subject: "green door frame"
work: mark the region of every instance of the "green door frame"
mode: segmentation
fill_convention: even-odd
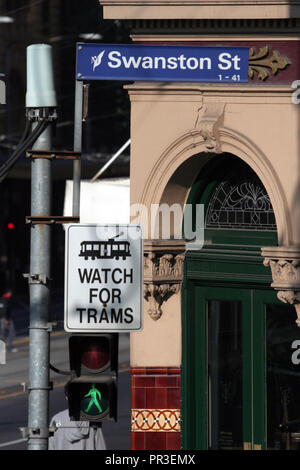
[[[252,335],[251,320],[251,314],[250,295],[247,289],[222,288],[208,287],[201,285],[194,284],[194,291],[196,302],[196,312],[205,318],[205,326],[202,330],[198,331],[199,335],[197,341],[203,343],[207,352],[207,301],[213,300],[220,301],[240,301],[242,304],[242,331],[248,334],[243,335],[242,346],[243,353],[242,357],[243,365],[243,377],[242,381],[243,385],[243,438],[244,442],[250,442],[252,439],[252,432],[251,428],[252,418],[249,412],[251,405],[251,387],[249,387],[251,379],[251,339]],[[202,401],[202,413],[206,418],[206,424],[202,435],[202,439],[199,443],[202,449],[207,448],[208,437],[207,433],[208,427],[208,404],[209,400],[208,393],[206,393],[206,402]],[[198,380],[203,382],[202,389],[208,390],[208,386],[207,382],[208,372],[206,367],[207,363],[207,355],[206,353],[204,361],[205,365],[202,370],[206,372]]]
[[[204,249],[200,252],[188,253],[185,265],[185,280],[182,293],[182,400],[182,448],[187,449],[207,449],[207,342],[206,338],[207,330],[206,300],[240,300],[243,304],[243,330],[248,332],[244,337],[243,343],[244,355],[244,363],[243,380],[244,386],[243,399],[245,405],[243,419],[245,424],[244,433],[244,441],[265,448],[265,346],[265,303],[272,303],[281,304],[274,291],[270,288],[271,276],[267,269],[263,266],[260,254],[256,251],[230,250],[230,262],[225,249],[221,250],[216,254],[214,249]]]
[[[184,295],[186,303],[185,318],[189,325],[185,324],[183,335],[184,349],[182,373],[182,444],[184,449],[207,449],[208,413],[207,328],[207,300],[239,301],[242,303],[243,361],[243,442],[261,449],[266,448],[265,369],[265,304],[270,303],[280,304],[275,292],[268,290],[254,289],[214,286],[192,281],[184,290]]]
[[[265,425],[260,425],[265,406],[263,402],[265,382],[264,300],[271,303],[280,303],[270,285],[272,281],[270,270],[264,266],[260,251],[261,246],[277,246],[277,231],[230,229],[205,229],[205,244],[201,251],[187,251],[184,270],[184,280],[182,290],[182,370],[181,389],[182,405],[181,409],[182,421],[181,445],[183,449],[206,449],[207,416],[206,411],[207,397],[206,372],[206,335],[207,327],[205,314],[204,299],[190,294],[196,287],[222,289],[222,296],[227,288],[231,296],[234,290],[236,298],[243,296],[248,298],[248,308],[244,300],[245,309],[249,312],[245,315],[244,325],[251,333],[245,338],[244,347],[248,352],[244,365],[248,371],[244,377],[244,381],[248,382],[251,390],[251,380],[255,380],[258,386],[250,397],[245,387],[244,401],[249,403],[250,399],[256,402],[255,413],[248,416],[245,409],[244,421],[249,422],[253,420],[252,432],[255,436],[255,440],[249,435],[249,431],[245,430],[245,437],[255,444],[265,447]],[[201,171],[191,189],[187,202],[189,204],[204,204],[205,214],[209,202],[216,188],[230,168],[234,168],[234,161],[231,156],[224,154],[213,159]],[[205,340],[199,341],[197,334],[200,330]],[[260,338],[254,346],[254,338]]]

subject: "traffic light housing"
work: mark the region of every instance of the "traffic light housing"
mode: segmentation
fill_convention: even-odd
[[[69,351],[70,367],[72,375],[71,379],[67,385],[67,393],[70,419],[80,421],[101,422],[105,420],[113,420],[117,421],[117,387],[118,365],[118,333],[105,334],[85,335],[72,334],[69,339]]]

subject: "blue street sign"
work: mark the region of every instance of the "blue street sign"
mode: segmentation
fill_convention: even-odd
[[[77,80],[85,80],[158,81],[207,82],[248,82],[248,70],[249,48],[245,47],[200,46],[138,45],[97,44],[93,43],[77,43],[77,59],[76,76]]]

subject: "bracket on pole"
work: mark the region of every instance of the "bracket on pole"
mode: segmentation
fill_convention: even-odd
[[[48,438],[48,437],[53,435],[56,430],[58,429],[56,425],[52,426],[48,427],[50,428],[46,428],[30,427],[32,428],[27,427],[23,427],[19,428],[21,432],[23,438],[32,438],[43,439]]]
[[[31,330],[44,330],[50,333],[53,331],[53,324],[52,322],[48,322],[45,326],[41,327],[40,326],[38,327],[30,327],[29,325],[28,329]]]
[[[81,152],[61,151],[53,151],[33,150],[28,150],[26,153],[26,158],[37,159],[39,158],[44,159],[55,160],[53,159],[62,160],[80,160],[81,158]]]
[[[27,225],[28,224],[64,224],[75,223],[79,223],[79,217],[69,216],[26,216],[25,220]]]
[[[44,387],[35,387],[27,386],[27,389],[29,392],[33,390],[48,390],[52,391],[53,389],[53,382],[51,381],[48,386]]]
[[[49,278],[46,274],[39,274],[25,273],[24,272],[23,277],[28,279],[28,283],[29,285],[36,284],[41,284],[46,285],[53,279]]]

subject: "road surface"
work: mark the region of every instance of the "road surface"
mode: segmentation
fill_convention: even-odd
[[[17,337],[14,344],[19,350],[15,353],[7,353],[7,365],[0,365],[0,450],[23,450],[27,448],[27,441],[22,439],[19,427],[27,427],[28,393],[25,388],[28,383],[28,354],[29,346],[27,337]],[[130,383],[129,360],[129,334],[119,334],[119,352],[118,405],[118,423],[103,423],[103,431],[108,449],[130,449]],[[52,365],[61,370],[69,371],[68,336],[64,331],[53,331],[51,335],[50,349],[51,353],[50,360]],[[50,393],[50,417],[67,407],[63,387],[69,377],[65,375],[61,375],[51,371],[50,379],[53,383],[53,389]]]

